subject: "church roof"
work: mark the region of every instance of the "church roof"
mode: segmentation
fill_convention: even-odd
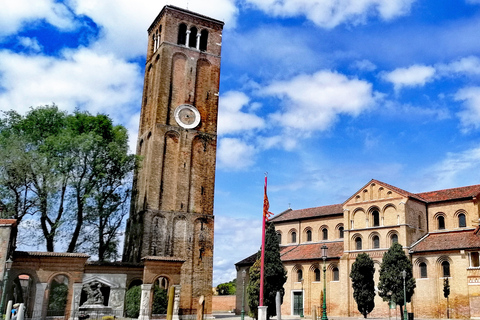
[[[480,249],[480,237],[479,226],[475,230],[471,229],[466,230],[431,233],[426,236],[415,244],[410,249],[411,254],[412,253],[457,250],[474,249]]]
[[[291,261],[300,260],[304,260],[321,259],[321,248],[324,244],[328,247],[327,254],[327,258],[340,258],[343,254],[343,248],[344,246],[343,241],[336,241],[338,242],[317,243],[294,245],[288,246],[284,246],[280,247],[281,260],[284,262]]]
[[[278,215],[269,220],[274,223],[279,222],[303,219],[324,216],[339,214],[343,214],[343,204],[335,204],[331,205],[310,208],[295,210],[289,210],[285,211]]]
[[[420,193],[416,194],[427,202],[436,202],[452,200],[458,199],[469,198],[477,197],[480,193],[480,185],[473,185],[469,186],[433,191]]]

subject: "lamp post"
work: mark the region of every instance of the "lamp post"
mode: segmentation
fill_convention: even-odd
[[[244,320],[245,310],[244,310],[245,292],[245,285],[246,271],[245,268],[242,272],[242,305],[241,316],[241,320]]]
[[[304,301],[303,284],[304,281],[303,276],[300,280],[301,284],[302,296],[302,307],[300,311],[300,318],[303,318],[304,316]]]
[[[12,266],[13,262],[10,258],[5,262],[5,269],[3,281],[3,285],[2,296],[0,304],[1,313],[3,316],[4,312],[4,306],[6,294],[6,290],[8,279],[9,272]]]
[[[323,308],[322,316],[321,320],[328,320],[327,316],[326,305],[326,263],[327,253],[328,247],[325,245],[324,244],[321,248],[323,263],[324,286],[323,293],[324,293],[323,298],[323,305],[322,310]]]
[[[408,319],[408,315],[406,305],[406,287],[405,282],[406,276],[406,272],[404,269],[401,273],[403,278],[404,296],[404,305],[403,320],[407,320]]]

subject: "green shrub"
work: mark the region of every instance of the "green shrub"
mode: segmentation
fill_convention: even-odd
[[[126,317],[133,318],[138,318],[140,309],[141,291],[141,286],[133,286],[126,292],[125,311],[125,313]]]

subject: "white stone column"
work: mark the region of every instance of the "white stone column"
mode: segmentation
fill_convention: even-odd
[[[185,46],[188,47],[189,45],[189,40],[191,31],[189,30],[187,30],[186,33],[186,41]]]
[[[267,308],[269,307],[265,306],[258,306],[258,320],[267,320]]]
[[[152,284],[142,284],[141,287],[142,291],[141,295],[140,308],[140,312],[138,320],[149,320],[150,318],[150,300]]]
[[[201,33],[197,33],[196,38],[196,49],[199,50],[200,50],[200,41]]]
[[[82,283],[74,283],[73,286],[73,291],[70,311],[70,315],[69,320],[77,320],[78,318],[77,314],[79,308],[81,295],[82,289]]]
[[[37,283],[36,286],[35,300],[33,312],[33,316],[36,318],[42,318],[43,316],[43,306],[45,298],[45,292],[47,287],[47,283]]]
[[[174,300],[173,311],[173,315],[172,320],[179,320],[179,310],[180,296],[180,292],[181,286],[179,285],[175,285],[173,286],[175,289]]]

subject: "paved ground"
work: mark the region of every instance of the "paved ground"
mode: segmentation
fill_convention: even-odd
[[[213,315],[215,319],[232,320],[241,320],[240,315],[236,315],[233,313],[214,313]],[[365,319],[362,317],[328,317],[329,320],[360,320]],[[367,320],[400,320],[400,316],[398,314],[397,319],[394,315],[389,319],[388,317],[384,318],[374,318],[368,317]],[[282,316],[281,319],[284,320],[299,320],[302,319],[298,316]],[[254,320],[250,316],[245,315],[245,320]],[[417,320],[440,320],[438,319],[414,319]],[[313,320],[308,316],[303,319],[308,320]],[[276,316],[270,319],[272,320],[276,320]],[[317,318],[320,320],[321,316]]]

